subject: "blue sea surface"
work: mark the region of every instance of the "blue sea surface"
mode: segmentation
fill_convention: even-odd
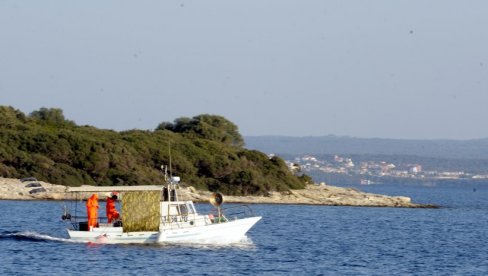
[[[432,275],[488,275],[488,187],[448,188],[405,187],[382,185],[357,188],[365,191],[385,194],[410,196],[416,202],[437,204],[444,207],[437,209],[420,209],[283,205],[252,205],[254,212],[264,217],[248,232],[248,241],[228,246],[196,245],[102,245],[70,242],[65,230],[66,226],[61,220],[63,202],[45,201],[0,201],[0,275],[46,275],[61,274],[168,275],[172,274],[205,275]],[[211,206],[198,203],[197,208],[206,212]]]

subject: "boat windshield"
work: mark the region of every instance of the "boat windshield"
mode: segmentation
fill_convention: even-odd
[[[187,204],[188,210],[188,214],[196,214],[196,212],[192,203],[190,202],[188,203]]]

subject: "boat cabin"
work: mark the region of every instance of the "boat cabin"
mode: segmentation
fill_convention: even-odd
[[[157,231],[169,228],[168,229],[196,226],[210,224],[214,223],[214,215],[199,215],[192,201],[182,201],[178,200],[177,186],[116,186],[104,187],[83,186],[79,187],[70,187],[68,191],[75,194],[78,200],[74,201],[75,206],[69,209],[76,211],[72,217],[66,210],[62,218],[70,220],[74,230],[81,231],[87,231],[110,227],[119,228],[124,232],[151,231]],[[95,193],[99,194],[100,201],[98,210],[97,225],[94,229],[89,229],[87,215],[85,215],[85,202],[80,204],[80,199],[86,198]],[[119,200],[119,210],[121,214],[119,219],[111,223],[108,222],[108,218],[104,216],[105,212],[104,196],[108,193],[115,191],[120,195]]]

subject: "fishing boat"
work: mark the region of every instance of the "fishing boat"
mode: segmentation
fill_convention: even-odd
[[[117,244],[122,243],[126,244],[135,243],[188,243],[211,244],[226,244],[238,242],[246,238],[246,233],[260,220],[262,216],[255,216],[251,209],[246,205],[228,207],[222,209],[223,197],[221,193],[213,193],[209,202],[216,208],[211,213],[205,214],[198,213],[192,201],[182,201],[179,194],[180,186],[180,177],[164,177],[168,179],[166,185],[151,186],[85,186],[68,188],[68,192],[80,198],[85,198],[88,193],[104,195],[107,193],[118,194],[121,207],[120,217],[114,221],[110,221],[105,217],[98,217],[94,226],[89,227],[84,201],[74,200],[70,208],[65,206],[62,219],[69,224],[68,232],[69,238],[75,241],[86,242]],[[104,213],[101,207],[99,213]]]

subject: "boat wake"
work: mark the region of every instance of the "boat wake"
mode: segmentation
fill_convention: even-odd
[[[101,245],[105,243],[95,243],[84,241],[79,241],[66,238],[55,237],[31,231],[4,231],[0,233],[0,241],[3,240],[28,241],[33,242],[49,242],[72,243],[80,243],[92,245]],[[233,248],[243,249],[247,250],[256,248],[251,239],[245,236],[243,239],[237,242],[229,243],[224,242],[220,242],[216,243],[203,240],[201,241],[189,243],[166,243],[152,244],[148,246],[165,247],[186,247],[202,249],[208,249]]]
[[[44,242],[58,242],[75,243],[79,243],[81,242],[79,241],[74,241],[70,239],[55,237],[31,231],[23,231],[19,232],[9,231],[5,231],[0,233],[0,240],[14,240],[21,241]],[[86,242],[82,242],[80,243],[85,243]]]

